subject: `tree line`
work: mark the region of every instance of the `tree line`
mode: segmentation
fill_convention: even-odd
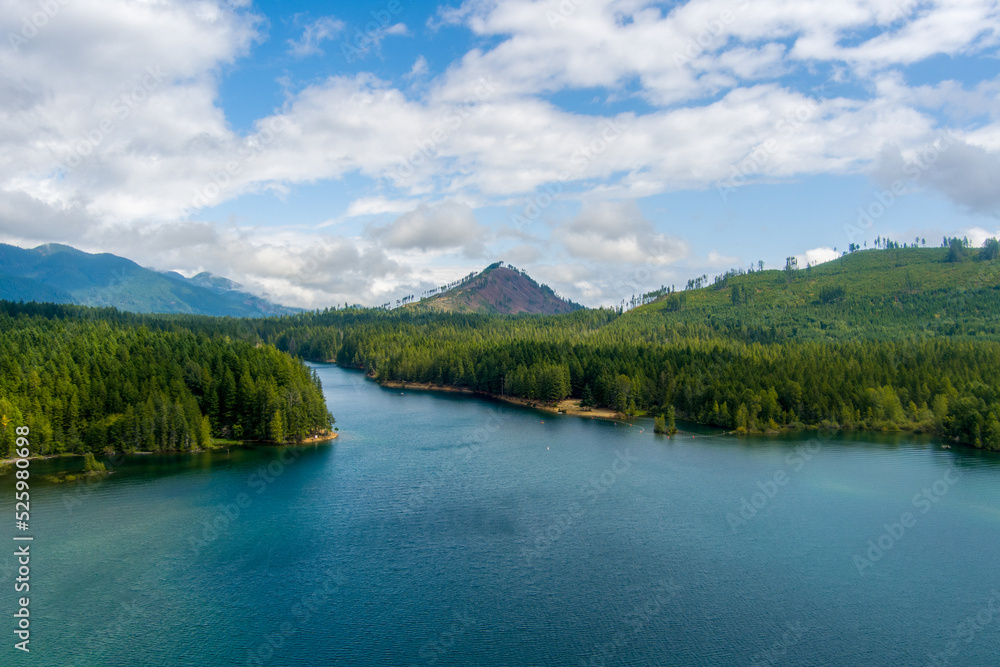
[[[192,450],[210,445],[213,438],[283,442],[300,441],[312,433],[333,426],[316,375],[297,360],[271,346],[219,335],[214,336],[177,327],[150,328],[141,323],[148,318],[101,309],[45,304],[0,303],[0,455],[10,456],[16,426],[29,426],[35,453]]]

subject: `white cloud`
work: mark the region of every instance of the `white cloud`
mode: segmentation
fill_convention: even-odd
[[[662,106],[709,96],[740,81],[751,82],[777,65],[786,40],[794,44],[783,60],[792,65],[822,61],[834,63],[847,62],[861,75],[895,64],[909,64],[937,54],[957,55],[981,52],[996,44],[1000,18],[996,4],[988,0],[970,0],[888,4],[877,0],[849,0],[833,3],[822,0],[693,0],[666,10],[648,0],[591,0],[585,3],[524,0],[469,0],[460,10],[441,14],[446,22],[463,23],[481,35],[507,38],[490,51],[470,52],[453,74],[453,81],[490,71],[505,83],[505,90],[533,93],[577,87],[615,87],[638,76],[644,98]],[[740,61],[727,54],[748,48],[760,55]],[[859,43],[855,35],[876,27],[881,31]],[[762,57],[763,67],[751,64],[755,57]]]
[[[965,231],[964,235],[969,239],[970,243],[973,247],[981,247],[986,240],[992,238],[1000,238],[1000,229],[991,232],[981,227],[974,227]]]
[[[685,242],[658,232],[650,221],[645,219],[634,202],[601,202],[584,204],[580,214],[554,231],[552,236],[563,245],[571,257],[596,261],[629,264],[667,265],[685,257],[689,250]]]
[[[17,92],[6,101],[9,130],[0,140],[0,185],[61,206],[82,205],[98,219],[177,218],[199,205],[217,204],[244,194],[358,173],[389,182],[411,198],[444,196],[477,200],[522,195],[565,177],[604,197],[640,197],[671,191],[702,188],[740,175],[740,165],[749,165],[749,179],[779,179],[815,173],[848,173],[866,170],[887,141],[910,151],[933,136],[935,121],[917,110],[896,85],[884,98],[819,100],[758,78],[760,71],[786,67],[791,56],[777,43],[704,49],[701,79],[716,81],[693,97],[729,90],[703,106],[677,106],[608,118],[578,115],[532,95],[541,90],[590,85],[614,86],[638,74],[643,95],[654,101],[687,75],[669,59],[652,57],[640,46],[686,44],[691,31],[730,5],[696,1],[665,14],[643,3],[586,3],[553,30],[544,15],[559,4],[514,1],[498,4],[469,3],[463,17],[476,32],[508,36],[490,51],[473,50],[432,83],[423,99],[414,99],[390,83],[368,75],[330,77],[293,94],[279,116],[260,119],[257,131],[243,137],[231,131],[216,103],[214,68],[239,56],[257,36],[255,17],[219,7],[207,25],[188,4],[157,4],[106,40],[127,39],[126,49],[147,35],[133,62],[153,62],[166,77],[121,120],[115,111],[122,95],[143,80],[144,68],[82,58],[49,63],[7,55],[0,88]],[[830,34],[882,18],[871,3],[853,2],[842,12],[809,2],[811,12],[774,0],[750,5],[727,29],[732,39],[755,40],[764,36]],[[109,117],[114,125],[68,175],[53,172]],[[161,48],[164,16],[195,35],[196,49]],[[328,16],[305,27],[301,44],[305,50],[333,28]],[[981,33],[990,31],[989,14],[972,7],[983,22]],[[625,128],[605,142],[608,122]],[[94,45],[75,37],[79,51],[88,53]],[[553,80],[551,86],[535,80],[548,69]],[[270,133],[267,122],[279,122],[281,132]],[[197,198],[207,189],[216,196]]]
[[[407,77],[412,78],[420,77],[425,75],[428,73],[429,69],[428,63],[426,59],[423,55],[419,55],[415,61]]]
[[[342,32],[345,26],[344,22],[332,16],[324,16],[304,25],[302,36],[296,40],[288,40],[290,54],[299,57],[322,54],[321,44],[325,41],[332,39]]]
[[[956,203],[976,213],[984,213],[1000,217],[1000,155],[959,140],[945,150],[940,151],[934,162],[928,165],[923,181],[930,187],[940,191]]]
[[[432,205],[422,204],[415,209],[399,217],[390,224],[383,226],[373,226],[371,230],[372,236],[380,241],[385,247],[401,250],[416,250],[427,251],[447,249],[461,249],[463,253],[470,257],[481,256],[485,250],[486,229],[477,222],[471,207],[450,200]]]
[[[795,255],[799,267],[804,268],[810,265],[815,265],[827,262],[835,259],[841,256],[837,251],[830,247],[819,247],[807,251],[803,254]]]
[[[375,215],[385,213],[403,213],[412,210],[418,206],[420,202],[415,200],[392,200],[379,196],[374,197],[363,197],[352,201],[349,205],[346,214],[349,217]]]

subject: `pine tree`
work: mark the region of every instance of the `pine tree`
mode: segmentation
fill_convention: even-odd
[[[270,423],[270,439],[277,444],[283,444],[285,441],[285,433],[284,422],[281,411],[279,410],[274,413]]]

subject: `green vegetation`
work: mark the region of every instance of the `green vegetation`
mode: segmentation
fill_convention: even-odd
[[[316,376],[299,362],[271,346],[186,330],[167,319],[158,322],[165,330],[149,329],[138,316],[74,306],[0,303],[0,455],[10,456],[15,442],[14,428],[28,425],[34,454],[74,452],[189,450],[209,446],[213,436],[266,441],[299,441],[313,432],[333,425]]]
[[[352,308],[265,319],[210,318],[184,315],[135,315],[65,306],[8,306],[0,322],[0,348],[7,352],[0,390],[0,414],[24,416],[52,447],[94,452],[108,440],[123,448],[169,448],[201,445],[209,436],[298,440],[309,430],[330,424],[314,376],[283,353],[365,370],[373,379],[452,385],[546,402],[575,397],[585,406],[606,407],[624,413],[661,415],[667,433],[676,417],[746,433],[798,428],[902,429],[936,433],[973,446],[1000,451],[1000,264],[989,242],[980,250],[960,241],[962,261],[953,261],[954,242],[939,248],[904,247],[885,240],[883,249],[862,251],[856,246],[838,260],[800,270],[790,259],[781,270],[730,271],[710,285],[704,276],[679,293],[668,287],[631,300],[635,308],[583,310],[561,315],[521,316]]]
[[[654,433],[659,434],[673,435],[677,432],[676,423],[676,410],[672,405],[667,408],[666,417],[662,414],[654,418]]]
[[[87,452],[84,457],[84,472],[89,473],[97,473],[106,472],[106,465],[102,462],[98,462],[92,452]]]
[[[908,430],[938,433],[974,446],[1000,450],[1000,387],[997,380],[1000,352],[1000,262],[980,258],[983,253],[963,246],[968,262],[949,262],[950,248],[905,248],[892,243],[887,249],[854,252],[827,264],[799,270],[789,261],[784,269],[730,274],[705,288],[663,293],[653,303],[627,311],[601,309],[556,316],[519,317],[391,311],[331,310],[276,320],[248,322],[256,336],[294,354],[363,369],[378,381],[401,380],[467,387],[482,392],[551,401],[570,396],[623,412],[665,413],[673,407],[679,417],[742,432],[809,427]]]

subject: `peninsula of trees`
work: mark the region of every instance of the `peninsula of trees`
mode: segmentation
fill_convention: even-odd
[[[172,325],[168,316],[152,329],[143,325],[138,317],[109,309],[91,309],[78,306],[0,303],[0,456],[9,456],[15,442],[14,428],[28,425],[36,453],[188,450],[203,448],[214,438],[292,443],[332,427],[333,419],[327,409],[318,379],[302,363],[273,347],[222,335],[212,336]]]

